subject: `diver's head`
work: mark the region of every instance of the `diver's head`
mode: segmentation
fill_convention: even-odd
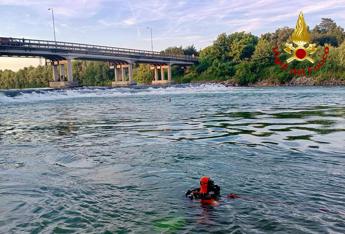
[[[209,188],[213,185],[213,181],[208,177],[207,176],[203,176],[202,178],[201,176],[200,183],[200,193],[205,193],[205,194],[209,192],[210,189]]]

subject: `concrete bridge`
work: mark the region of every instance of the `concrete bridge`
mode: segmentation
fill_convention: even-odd
[[[73,87],[79,84],[73,77],[72,64],[72,59],[83,60],[105,61],[110,63],[110,68],[114,70],[115,77],[112,86],[125,86],[135,84],[133,80],[133,65],[136,63],[143,63],[150,64],[153,71],[153,79],[152,84],[157,85],[171,83],[172,79],[171,74],[171,65],[180,65],[184,66],[191,65],[197,62],[197,58],[193,56],[177,55],[167,54],[160,52],[121,48],[105,46],[53,41],[17,38],[0,37],[0,56],[33,57],[41,57],[47,59],[53,70],[53,77],[50,86],[54,88]],[[165,77],[165,69],[167,72],[167,80]]]

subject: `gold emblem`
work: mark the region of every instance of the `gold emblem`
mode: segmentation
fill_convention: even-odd
[[[314,60],[309,56],[313,54],[317,51],[316,45],[310,43],[310,34],[309,34],[307,26],[304,19],[304,17],[302,11],[299,15],[296,25],[296,27],[291,37],[291,41],[294,43],[287,43],[286,42],[284,51],[293,56],[287,59],[287,63],[289,63],[295,60],[300,61],[302,61],[307,60],[314,64]]]

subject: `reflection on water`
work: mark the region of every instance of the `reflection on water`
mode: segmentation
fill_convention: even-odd
[[[230,233],[267,232],[325,232],[342,233],[345,229],[343,208],[345,204],[344,168],[345,158],[345,88],[229,88],[211,85],[180,87],[133,89],[86,89],[51,91],[0,92],[0,232],[105,232],[198,232],[209,231]],[[224,197],[218,207],[202,207],[197,203],[184,199],[183,194],[186,189],[197,186],[198,178],[202,175],[210,175],[221,185],[223,194],[235,192],[241,195],[240,199],[228,200]]]

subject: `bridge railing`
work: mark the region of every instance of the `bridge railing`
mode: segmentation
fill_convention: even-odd
[[[20,48],[41,49],[70,52],[80,52],[88,54],[116,55],[129,55],[136,56],[141,55],[159,58],[170,58],[191,61],[196,61],[197,57],[186,55],[179,55],[167,54],[163,52],[152,51],[123,48],[106,46],[94,45],[87,44],[66,42],[41,40],[20,38],[14,38],[0,37],[0,46]]]

